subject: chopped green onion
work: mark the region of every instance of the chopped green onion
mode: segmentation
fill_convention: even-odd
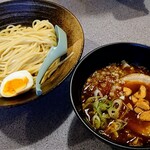
[[[94,128],[99,129],[101,125],[101,121],[98,115],[96,113],[92,118],[92,123]]]
[[[119,112],[121,108],[122,104],[122,100],[121,99],[117,99],[113,101],[112,105],[108,110],[108,114],[109,114],[111,118],[116,119],[119,117]]]

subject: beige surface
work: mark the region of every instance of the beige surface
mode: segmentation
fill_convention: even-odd
[[[77,118],[72,110],[69,98],[69,86],[70,78],[68,78],[61,86],[56,89],[49,95],[44,96],[42,100],[39,100],[23,106],[17,107],[10,109],[0,109],[0,150],[85,150],[93,150],[97,149],[102,150],[111,150],[111,148],[98,140],[92,135],[84,127]],[[114,42],[136,42],[148,45],[150,45],[150,13],[149,15],[150,7],[150,1],[148,0],[143,1],[143,0],[97,0],[50,0],[64,6],[74,13],[79,20],[84,30],[85,36],[85,44],[83,56],[87,53],[98,46]]]

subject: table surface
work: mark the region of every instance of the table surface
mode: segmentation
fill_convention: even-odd
[[[0,150],[112,150],[109,146],[104,143],[100,141],[94,136],[84,127],[76,116],[73,110],[70,102],[69,93],[69,89],[70,75],[63,83],[49,94],[45,95],[40,99],[31,103],[22,106],[11,108],[4,109],[0,109]],[[84,30],[85,39],[85,43],[84,50],[82,57],[90,51],[99,46],[115,42],[133,42],[145,44],[150,46],[150,1],[148,0],[78,0],[50,0],[53,2],[60,4],[68,9],[77,17],[81,24]],[[1,3],[6,0],[0,0]]]

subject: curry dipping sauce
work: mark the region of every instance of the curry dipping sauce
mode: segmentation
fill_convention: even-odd
[[[82,109],[85,115],[85,119],[90,126],[95,129],[98,134],[102,134],[106,136],[113,141],[117,143],[131,146],[135,146],[150,145],[150,72],[145,67],[141,66],[134,66],[129,64],[124,60],[119,64],[112,64],[94,72],[86,81],[83,87],[81,99],[82,99]]]

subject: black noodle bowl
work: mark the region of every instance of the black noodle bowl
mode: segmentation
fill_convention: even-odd
[[[84,40],[83,30],[77,18],[68,10],[62,6],[59,5],[54,3],[42,0],[34,1],[36,0],[12,0],[14,1],[9,1],[2,3],[0,3],[0,30],[4,29],[5,28],[10,24],[17,25],[19,24],[27,26],[31,26],[31,23],[35,20],[49,20],[54,26],[57,25],[65,31],[67,35],[68,46],[68,50],[67,52],[68,56],[73,51],[73,55],[66,61],[54,72],[52,77],[51,77],[43,84],[42,88],[43,94],[45,94],[49,92],[62,83],[68,76],[71,72],[79,60],[83,52]],[[26,103],[34,100],[38,98],[38,96],[36,96],[35,90],[30,90],[30,91],[24,94],[12,98],[6,99],[8,98],[0,98],[0,107],[3,107],[8,106],[6,107],[14,106]]]

